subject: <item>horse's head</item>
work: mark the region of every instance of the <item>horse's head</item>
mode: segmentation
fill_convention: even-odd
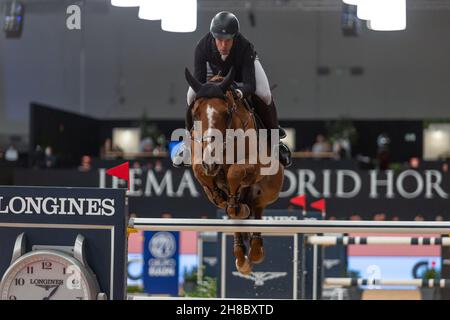
[[[232,115],[233,98],[227,92],[234,78],[233,69],[224,78],[217,76],[213,78],[208,82],[203,84],[193,77],[187,68],[185,72],[186,79],[191,88],[196,92],[196,100],[191,110],[192,118],[197,126],[201,124],[201,136],[200,141],[196,140],[196,142],[201,142],[203,152],[202,157],[202,164],[206,174],[210,176],[215,176],[220,170],[222,162],[214,160],[220,158],[215,153],[211,154],[212,145],[217,137],[217,133],[220,132],[222,136],[222,142],[225,137],[226,129],[230,126]]]

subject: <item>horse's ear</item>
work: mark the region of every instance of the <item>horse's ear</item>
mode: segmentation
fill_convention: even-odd
[[[230,86],[234,79],[234,69],[235,68],[231,67],[227,75],[226,76],[219,85],[223,92],[225,93]]]
[[[196,113],[199,107],[200,103],[199,104],[198,99],[191,108],[191,114],[192,114]]]
[[[190,86],[196,93],[201,89],[202,85],[195,77],[194,78],[188,69],[189,68],[185,68],[185,77],[187,81]]]

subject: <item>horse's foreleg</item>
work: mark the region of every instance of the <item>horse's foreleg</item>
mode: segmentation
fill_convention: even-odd
[[[220,190],[216,187],[212,188],[214,189],[209,189],[211,188],[207,186],[203,186],[203,188],[206,194],[210,201],[216,205],[218,207],[224,209],[226,208],[227,203],[224,197],[221,196],[221,190]]]
[[[193,168],[196,177],[199,181],[203,188],[209,200],[213,203],[218,207],[223,209],[226,207],[227,203],[222,191],[214,184],[214,179],[203,174],[203,169],[201,165],[194,165]]]
[[[262,233],[253,233],[251,234],[250,243],[250,247],[248,257],[251,262],[255,264],[261,263],[264,259],[265,256],[263,244],[263,240],[261,234]],[[254,212],[255,214],[255,219],[261,219],[263,211],[263,208],[255,208]]]
[[[235,262],[236,267],[238,271],[242,274],[249,274],[252,270],[252,266],[249,260],[246,255],[246,250],[242,235],[242,233],[234,233],[234,238],[233,253],[236,259]]]
[[[226,212],[229,217],[233,219],[246,219],[250,214],[250,209],[246,204],[240,203],[240,193],[242,182],[246,175],[245,167],[241,165],[234,164],[228,169],[227,176],[227,180],[229,188],[228,202],[227,203]]]

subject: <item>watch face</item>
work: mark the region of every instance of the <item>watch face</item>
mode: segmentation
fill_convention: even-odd
[[[47,250],[45,251],[34,251],[23,256],[14,262],[4,274],[1,284],[1,300],[86,300],[95,298],[95,293],[93,289],[93,281],[88,271],[75,259],[61,252]]]

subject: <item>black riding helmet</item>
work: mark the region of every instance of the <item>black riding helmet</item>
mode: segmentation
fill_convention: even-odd
[[[239,31],[239,22],[236,16],[228,11],[223,11],[216,14],[212,20],[210,27],[210,31],[214,38],[219,39],[229,39],[234,38]]]

